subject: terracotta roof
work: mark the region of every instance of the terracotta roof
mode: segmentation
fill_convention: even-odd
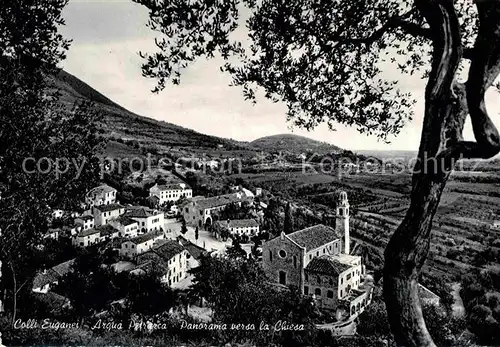
[[[129,241],[135,244],[141,244],[154,239],[163,234],[160,232],[151,232],[123,241],[125,242]]]
[[[90,190],[87,194],[88,195],[94,194],[95,195],[100,194],[112,192],[117,190],[113,188],[106,184],[104,184],[99,186],[98,186]]]
[[[181,245],[180,245],[178,241],[173,240],[169,240],[165,243],[164,243],[158,247],[154,247],[154,252],[164,259],[166,261],[170,260],[172,258],[186,249]]]
[[[72,259],[65,262],[59,264],[51,268],[53,269],[58,275],[62,277],[63,276],[71,271],[71,267],[74,263],[75,259]]]
[[[80,237],[84,237],[100,233],[100,231],[96,229],[86,229],[88,230],[83,230],[79,232],[77,236]]]
[[[100,231],[101,236],[108,236],[118,232],[119,231],[110,225],[106,224],[98,227],[96,229]]]
[[[230,194],[200,199],[195,200],[195,204],[201,208],[203,209],[207,209],[224,206],[229,204],[232,203],[241,202],[245,200],[244,196],[243,198],[238,198],[237,193],[232,193],[234,194]]]
[[[48,284],[52,284],[58,281],[59,276],[58,275],[53,269],[48,269],[45,273],[41,272],[38,273],[35,277],[33,281],[33,288],[41,288]]]
[[[108,212],[124,208],[125,207],[119,204],[109,204],[105,205],[95,206],[95,208],[101,212]]]
[[[84,215],[74,218],[77,219],[86,220],[90,220],[94,219],[94,216],[90,215]]]
[[[328,243],[338,239],[334,229],[320,224],[320,225],[313,226],[287,235],[286,236],[301,246],[306,248],[306,252],[312,250],[322,246]]]
[[[126,226],[134,224],[137,224],[138,222],[134,220],[127,216],[123,215],[116,219],[121,225]]]
[[[350,268],[350,266],[342,263],[329,257],[330,256],[324,255],[326,256],[315,257],[310,261],[305,269],[308,271],[321,273],[324,274],[337,276]]]
[[[177,190],[192,189],[186,184],[184,189],[181,185],[181,183],[172,183],[170,184],[160,185],[156,185],[156,186],[160,191],[164,191]],[[154,185],[153,187],[155,187]]]
[[[132,208],[128,209],[124,216],[132,218],[145,218],[156,215],[161,214],[161,212],[156,211],[152,209],[145,207],[139,207],[135,208]]]
[[[177,239],[188,252],[191,256],[197,260],[199,260],[202,256],[210,254],[205,249],[201,247],[194,244],[180,235]]]
[[[148,251],[137,256],[136,261],[138,265],[130,271],[139,270],[143,270],[147,272],[154,270],[156,270],[162,273],[168,273],[168,263],[161,256],[156,253],[152,251]]]

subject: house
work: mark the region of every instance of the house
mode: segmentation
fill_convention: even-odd
[[[161,211],[152,209],[145,207],[129,207],[124,215],[124,216],[138,222],[138,227],[140,232],[163,231],[165,223],[164,217],[164,213]]]
[[[200,197],[195,197],[189,200],[188,204],[185,204],[182,210],[182,214],[187,224],[200,227],[209,226],[213,225],[213,218],[212,213],[221,210],[231,203],[235,203],[241,206],[242,201],[247,201],[245,196],[240,192],[230,194],[206,198]]]
[[[125,207],[118,204],[111,204],[101,205],[93,207],[95,222],[95,226],[100,226],[108,224],[110,220],[117,218],[125,213]]]
[[[209,255],[209,252],[202,247],[196,245],[188,240],[182,236],[177,236],[177,240],[188,252],[188,257],[187,266],[188,270],[199,266],[199,263],[202,257]]]
[[[96,229],[86,229],[88,230],[83,230],[78,233],[73,239],[73,245],[81,247],[87,247],[98,243],[102,240],[101,239],[100,231]]]
[[[154,271],[161,275],[160,280],[170,286],[175,284],[187,277],[189,253],[178,241],[172,240],[168,240],[158,245],[157,245],[152,249],[144,253],[137,256],[136,260],[138,265],[135,269],[129,273],[139,275],[147,272]]]
[[[96,206],[112,204],[116,203],[116,198],[117,190],[105,184],[104,184],[90,190],[86,195],[85,200],[86,206],[89,208]]]
[[[94,223],[94,216],[90,215],[83,215],[74,219],[75,224],[79,224],[81,226],[81,230],[85,230],[94,228],[95,224]]]
[[[174,202],[178,200],[183,197],[188,198],[192,198],[192,190],[189,186],[184,183],[171,183],[173,184],[161,185],[156,184],[150,188],[150,197],[156,197],[160,206],[168,202]]]
[[[500,229],[500,220],[495,220],[494,222],[493,220],[492,227],[492,228],[496,229]]]
[[[319,308],[335,311],[338,320],[353,318],[360,314],[371,301],[371,287],[364,284],[365,269],[361,261],[361,257],[350,254],[349,216],[349,205],[346,192],[340,192],[338,196],[335,229],[322,225],[318,225],[300,230],[287,235],[283,234],[263,244],[262,249],[263,269],[271,282],[282,288],[293,285],[301,289],[302,294],[312,296]]]
[[[243,219],[239,220],[217,221],[213,226],[217,225],[216,231],[219,228],[224,228],[228,230],[230,234],[242,236],[242,235],[253,236],[257,235],[259,232],[259,224],[253,219]]]
[[[262,195],[262,188],[258,187],[256,188],[255,189],[255,196],[258,197]]]
[[[177,283],[183,279],[187,277],[188,264],[188,251],[177,241],[173,240],[169,240],[165,243],[164,243],[157,247],[155,247],[153,251],[157,254],[167,263],[168,269],[167,275],[163,276],[162,281],[170,286]]]
[[[119,255],[126,258],[132,258],[149,250],[153,247],[156,242],[165,238],[165,236],[163,232],[154,231],[129,239],[123,241],[120,248]]]
[[[57,265],[49,269],[45,269],[37,274],[34,279],[32,289],[33,292],[46,294],[53,286],[58,284],[58,280],[63,276],[69,272],[73,263],[74,263],[74,259],[65,262]]]
[[[103,225],[96,228],[96,230],[98,230],[100,234],[100,240],[101,242],[113,239],[119,237],[119,230],[108,224],[107,225]]]
[[[118,230],[118,236],[121,237],[131,238],[137,236],[139,229],[139,222],[123,215],[115,219],[109,221],[109,224]]]
[[[38,273],[35,277],[33,281],[32,291],[37,293],[41,293],[45,294],[54,286],[58,284],[58,279],[59,277],[56,272],[52,269],[45,269]]]

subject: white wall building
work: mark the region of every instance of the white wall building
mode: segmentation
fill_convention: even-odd
[[[165,224],[164,212],[156,210],[151,209],[146,207],[129,207],[124,216],[129,217],[129,218],[138,222],[139,232],[163,231]]]
[[[192,197],[192,190],[189,186],[184,183],[172,183],[174,184],[160,185],[156,184],[156,185],[150,188],[150,197],[157,197],[159,202],[158,202],[160,206],[168,202],[173,202],[177,201],[182,197],[188,198],[188,199]]]
[[[113,204],[116,202],[116,198],[117,190],[105,184],[104,184],[90,190],[86,195],[85,201],[88,208],[95,206],[105,205],[109,204]]]
[[[132,258],[149,250],[152,249],[156,242],[165,238],[165,234],[162,232],[151,232],[146,234],[138,236],[134,238],[129,239],[122,242],[121,248],[119,252],[120,256],[127,258]]]
[[[105,205],[100,205],[93,208],[94,212],[95,226],[100,226],[108,224],[110,220],[117,218],[125,213],[125,207],[118,204],[109,204]]]

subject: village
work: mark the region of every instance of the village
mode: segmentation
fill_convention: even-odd
[[[269,205],[261,200],[262,188],[248,189],[241,186],[232,186],[228,194],[206,197],[197,195],[187,183],[179,179],[164,184],[156,183],[150,187],[147,207],[119,203],[118,190],[104,183],[87,192],[82,213],[55,210],[52,216],[52,223],[59,226],[50,229],[44,238],[67,242],[77,249],[96,249],[98,253],[112,254],[115,261],[109,266],[116,272],[136,276],[154,273],[161,282],[175,289],[188,289],[192,283],[193,277],[190,270],[197,268],[202,257],[226,258],[228,249],[237,247],[247,259],[258,262],[271,283],[279,289],[286,290],[290,286],[297,286],[303,296],[312,298],[318,308],[327,312],[333,317],[332,321],[318,323],[317,327],[331,330],[335,334],[344,335],[354,334],[356,330],[355,319],[370,305],[374,285],[372,269],[367,269],[360,256],[350,252],[358,246],[350,236],[350,207],[347,193],[339,191],[337,195],[337,204],[330,225],[316,224],[286,234],[283,229],[279,235],[272,235],[262,228],[262,220]],[[62,263],[39,272],[33,282],[33,292],[49,296],[54,295],[59,297],[67,308],[71,306],[70,301],[53,292],[61,278],[73,270],[74,259],[68,259]],[[236,215],[234,211],[245,214],[244,218],[225,218]],[[73,222],[62,225],[61,220]],[[437,297],[431,293],[432,301]]]

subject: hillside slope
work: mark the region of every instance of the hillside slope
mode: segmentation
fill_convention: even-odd
[[[173,147],[180,146],[191,147],[189,146],[200,147],[213,148],[220,144],[227,146],[235,145],[232,140],[224,139],[199,133],[193,130],[169,123],[137,115],[125,109],[73,75],[61,70],[57,76],[50,78],[51,82],[61,93],[61,102],[70,107],[75,101],[84,100],[90,100],[94,102],[96,107],[102,116],[101,123],[104,134],[113,138],[118,138],[126,140],[136,140],[141,144]]]
[[[343,151],[342,149],[334,145],[328,143],[315,140],[302,136],[291,134],[280,134],[278,135],[267,136],[255,140],[250,143],[250,145],[261,150],[270,152],[277,151],[289,152],[298,154],[307,152],[328,153]]]

